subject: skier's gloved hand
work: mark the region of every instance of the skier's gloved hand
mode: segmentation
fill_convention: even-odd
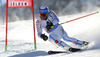
[[[48,40],[48,38],[45,34],[41,34],[40,36],[44,41]]]
[[[52,28],[50,27],[54,25],[53,24],[51,21],[47,21],[47,24],[46,29],[49,30]]]

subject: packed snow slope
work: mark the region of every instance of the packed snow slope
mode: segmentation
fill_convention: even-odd
[[[72,22],[68,23],[62,25],[70,37],[78,38],[77,39],[85,41],[92,42],[94,41],[94,45],[92,49],[80,52],[73,53],[69,54],[64,53],[60,54],[50,55],[47,54],[47,51],[52,50],[56,50],[61,51],[59,50],[63,51],[64,50],[60,47],[58,48],[54,45],[48,41],[44,41],[41,39],[36,35],[37,41],[36,40],[37,44],[37,48],[38,49],[34,50],[34,40],[33,29],[33,25],[32,20],[19,21],[13,22],[9,22],[8,27],[8,48],[6,52],[5,49],[5,24],[0,24],[0,57],[100,57],[100,30],[99,32],[100,26],[100,13],[96,14],[94,14],[94,15],[83,18]],[[75,18],[89,14],[91,13],[81,13],[76,15],[71,15],[63,16],[59,17],[60,21],[60,23],[70,20],[75,19]],[[76,47],[75,45],[69,42],[66,43],[70,45],[73,47],[75,46]],[[37,31],[36,32],[37,34]]]

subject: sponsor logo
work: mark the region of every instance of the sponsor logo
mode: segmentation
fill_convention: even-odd
[[[10,6],[28,6],[28,2],[10,2]]]

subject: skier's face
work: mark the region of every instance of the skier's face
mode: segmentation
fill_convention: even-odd
[[[44,20],[48,17],[41,17],[43,16],[39,17],[43,20]]]
[[[47,18],[47,14],[45,13],[42,14],[41,12],[39,15],[42,20],[45,20]]]

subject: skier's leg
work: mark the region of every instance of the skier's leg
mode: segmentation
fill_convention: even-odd
[[[71,42],[75,44],[77,44],[81,46],[82,46],[83,42],[84,41],[81,41],[75,38],[69,37],[66,32],[65,32],[63,28],[61,28],[61,32],[62,31],[60,34],[65,41],[67,41]]]
[[[51,35],[48,37],[52,39],[51,40],[59,46],[60,46],[66,50],[67,51],[73,52],[77,52],[78,51],[82,49],[74,48],[73,48],[68,45],[64,42],[56,38],[55,38]]]
[[[49,34],[49,41],[51,41],[58,45],[59,46],[60,46],[66,50],[66,51],[75,52],[81,50],[79,49],[73,48],[66,44],[65,42],[61,41],[62,36],[61,38],[60,33],[61,32],[60,29],[62,27],[59,26],[58,28]]]
[[[49,40],[53,42],[59,46],[60,46],[66,50],[69,50],[70,46],[68,45],[64,42],[57,38],[56,37],[57,35],[52,34],[54,35],[49,35]]]

